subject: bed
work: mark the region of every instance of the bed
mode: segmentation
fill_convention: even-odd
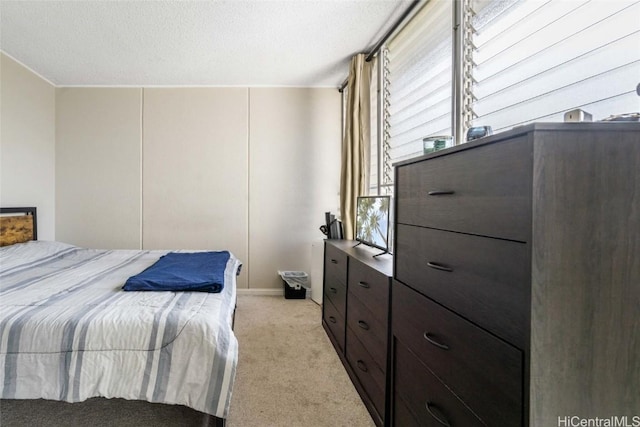
[[[231,253],[224,265],[224,285],[219,293],[199,292],[147,291],[127,292],[121,289],[126,280],[151,266],[170,251],[148,250],[107,250],[87,249],[63,243],[37,240],[36,208],[1,208],[2,233],[0,255],[0,395],[3,405],[13,399],[42,399],[66,402],[81,402],[94,397],[134,400],[187,407],[202,413],[208,424],[222,426],[228,412],[235,374],[238,346],[232,329],[236,298],[236,278],[242,264]]]

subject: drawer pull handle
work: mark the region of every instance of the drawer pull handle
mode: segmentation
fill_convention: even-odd
[[[331,259],[331,263],[336,264],[338,263],[338,261],[334,259]]]
[[[337,289],[333,287],[331,287],[329,288],[332,293],[337,294]]]
[[[358,326],[363,329],[365,330],[369,330],[370,328],[368,324],[364,321],[360,320],[358,322]]]
[[[430,343],[435,346],[444,350],[449,350],[449,346],[440,342],[439,342],[433,338],[433,335],[428,332],[425,332],[423,336]]]
[[[361,287],[366,288],[370,288],[370,286],[367,282],[361,281],[358,283]]]
[[[428,194],[430,196],[449,195],[453,195],[455,192],[451,190],[431,190],[433,191],[429,191]]]
[[[436,405],[432,404],[432,403],[427,401],[425,406],[429,414],[438,422],[442,425],[447,427],[451,427],[451,425],[446,419],[442,413],[437,409]],[[438,414],[437,416],[435,412],[439,413]]]
[[[335,323],[333,324],[337,323],[336,318],[333,316],[329,316],[329,318],[330,322]]]
[[[447,272],[453,272],[453,270],[452,268],[445,265],[433,262],[427,262],[427,266],[431,268]]]
[[[362,360],[358,360],[356,363],[358,368],[362,371],[364,372],[368,372],[368,369],[366,365]]]

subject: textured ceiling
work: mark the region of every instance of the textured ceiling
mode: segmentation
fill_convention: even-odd
[[[2,1],[0,5],[0,49],[54,84],[61,86],[274,86],[336,87],[347,77],[349,59],[353,54],[369,50],[411,3],[407,0],[305,0],[273,1],[260,0],[208,1]]]

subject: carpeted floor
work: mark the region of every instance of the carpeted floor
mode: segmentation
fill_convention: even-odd
[[[256,296],[239,296],[235,329],[239,344],[239,360],[228,423],[228,427],[274,426],[368,426],[374,425],[321,325],[321,308],[310,300],[287,300],[282,297]]]
[[[370,427],[374,425],[321,325],[321,308],[310,300],[287,300],[282,297],[264,296],[239,296],[234,328],[240,345],[238,366],[230,413],[227,422],[227,427],[316,427],[331,426]],[[115,408],[108,399],[97,398],[74,404],[61,402],[20,400],[0,403],[0,427],[27,426],[59,427],[63,426],[120,427],[192,426],[201,425],[201,414],[181,406],[151,404],[145,402],[121,400]]]

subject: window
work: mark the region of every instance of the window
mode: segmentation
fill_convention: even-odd
[[[640,80],[640,0],[430,0],[388,41],[378,54],[380,79],[378,107],[382,110],[371,117],[380,121],[381,130],[375,139],[372,124],[372,152],[380,150],[379,164],[372,168],[371,193],[390,194],[393,184],[393,163],[422,154],[422,139],[428,136],[454,135],[457,144],[465,142],[466,130],[471,126],[491,126],[495,133],[534,121],[563,121],[565,112],[578,108],[592,114],[594,120],[600,120],[614,114],[637,112],[640,108],[636,87]]]
[[[452,1],[431,1],[415,15],[408,25],[387,44],[387,79],[388,107],[389,155],[392,161],[399,161],[422,154],[422,139],[427,136],[438,135],[451,135],[452,57]]]
[[[595,121],[614,114],[638,111],[638,99],[635,90],[640,74],[640,3],[636,0],[612,0],[498,1],[476,0],[471,3],[474,15],[472,40],[473,48],[473,102],[469,107],[473,116],[473,126],[490,125],[498,131],[534,121],[563,121],[565,112],[578,108],[592,114]]]
[[[370,96],[370,138],[371,142],[370,159],[370,169],[369,194],[374,195],[379,194],[379,188],[381,184],[381,165],[379,158],[381,155],[380,145],[378,144],[379,120],[378,115],[379,109],[378,105],[379,89],[378,79],[379,75],[377,63],[377,58],[373,58],[374,63],[372,70]]]

